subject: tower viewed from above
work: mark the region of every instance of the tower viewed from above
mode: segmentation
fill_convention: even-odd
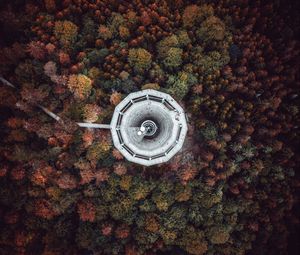
[[[187,131],[187,126],[185,113],[181,106],[169,95],[165,93],[149,89],[129,94],[115,109],[110,126],[114,145],[124,156],[128,160],[146,166],[167,162],[171,158],[181,149],[184,142]]]

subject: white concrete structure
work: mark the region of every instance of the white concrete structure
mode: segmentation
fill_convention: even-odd
[[[168,94],[149,89],[129,94],[115,109],[110,125],[106,124],[89,123],[81,122],[77,123],[78,126],[85,128],[91,128],[110,129],[115,147],[124,155],[127,160],[146,166],[167,162],[171,158],[182,148],[187,131],[186,116],[181,106]],[[37,104],[38,107],[49,116],[57,121],[63,120],[57,115],[41,105]],[[16,88],[16,86],[0,76],[0,82],[9,87]]]
[[[185,113],[181,106],[169,95],[155,90],[149,89],[129,94],[115,109],[110,125],[114,146],[122,153],[127,160],[146,166],[167,162],[171,158],[181,149],[184,142],[187,131],[187,126]]]

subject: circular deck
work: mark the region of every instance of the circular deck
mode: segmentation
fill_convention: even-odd
[[[149,89],[129,94],[115,109],[111,123],[111,131],[114,145],[124,156],[128,160],[146,166],[167,162],[171,158],[181,149],[184,142],[187,131],[187,126],[185,113],[181,106],[168,94]]]

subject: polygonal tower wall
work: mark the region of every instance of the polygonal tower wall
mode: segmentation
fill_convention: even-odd
[[[171,158],[181,149],[184,142],[187,131],[187,126],[185,113],[181,106],[169,95],[165,93],[149,89],[130,94],[116,107],[111,122],[111,131],[114,145],[124,156],[128,160],[146,166],[167,162]],[[146,133],[142,134],[144,130],[143,123],[154,123],[157,129],[154,135],[148,136]]]

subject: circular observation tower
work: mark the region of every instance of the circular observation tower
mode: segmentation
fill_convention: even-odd
[[[182,148],[187,131],[187,126],[185,113],[181,106],[169,95],[155,90],[148,89],[130,94],[116,106],[110,125],[114,146],[121,152],[126,159],[132,162],[147,166],[166,162],[171,158]]]

